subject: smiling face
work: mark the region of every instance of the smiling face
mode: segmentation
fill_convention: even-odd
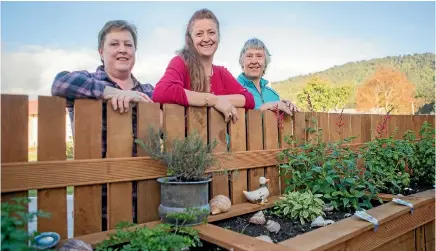
[[[127,30],[113,30],[106,35],[104,41],[102,48],[99,49],[100,56],[104,63],[105,68],[108,72],[116,74],[123,73],[130,73],[135,63],[135,53],[136,51],[134,41],[131,33]]]
[[[203,57],[212,57],[216,51],[218,46],[219,40],[218,30],[217,25],[212,19],[199,19],[194,22],[192,26],[190,34],[191,34],[191,38],[194,46],[198,53]]]
[[[265,68],[266,64],[265,51],[262,49],[249,48],[245,53],[243,57],[243,69],[244,73],[248,78],[253,79],[260,79],[263,75]]]

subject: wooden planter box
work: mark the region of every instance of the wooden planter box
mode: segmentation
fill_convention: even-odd
[[[265,242],[246,235],[242,234],[210,224],[205,224],[194,227],[199,231],[200,239],[215,244],[228,250],[239,250],[243,251],[254,250],[264,251],[269,250],[294,250],[303,251],[328,250],[332,251],[347,250],[354,250],[358,251],[369,250],[404,250],[408,251],[417,250],[435,250],[435,193],[434,189],[405,197],[405,200],[410,201],[414,206],[414,211],[411,215],[410,208],[390,202],[367,211],[379,221],[379,228],[374,232],[374,225],[355,216],[344,219],[334,224],[314,230],[276,244]],[[269,198],[269,203],[263,206],[247,203],[234,205],[229,212],[209,217],[208,221],[213,222],[269,208],[277,201],[279,196]],[[77,237],[82,240],[95,246],[107,237],[109,231]],[[161,222],[159,220],[141,225],[151,227]]]
[[[354,250],[358,251],[369,250],[406,250],[410,251],[415,250],[435,250],[435,202],[434,189],[406,197],[405,200],[410,201],[414,206],[414,213],[410,214],[410,208],[390,202],[367,211],[379,221],[379,226],[376,232],[374,232],[374,225],[355,216],[344,219],[332,225],[326,226],[281,242],[277,244],[264,244],[261,248],[258,243],[257,239],[225,229],[216,230],[210,234],[203,234],[201,238],[231,250],[274,250],[293,250],[304,251],[327,250],[335,251],[344,250]]]

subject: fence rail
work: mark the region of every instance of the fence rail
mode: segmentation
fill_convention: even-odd
[[[2,174],[1,179],[2,201],[9,201],[15,197],[28,197],[28,190],[37,190],[37,206],[39,210],[51,213],[51,219],[38,219],[37,231],[54,231],[59,233],[62,238],[67,238],[67,186],[74,186],[74,236],[99,232],[107,228],[111,229],[120,221],[133,221],[133,213],[137,214],[137,224],[159,220],[157,209],[160,202],[160,188],[156,179],[165,175],[165,167],[160,163],[151,159],[138,146],[138,157],[132,157],[132,112],[120,114],[107,108],[107,154],[105,159],[101,159],[102,131],[102,106],[106,104],[96,100],[76,100],[74,122],[74,160],[66,160],[65,123],[65,98],[38,96],[38,129],[37,162],[28,162],[28,134],[29,124],[27,96],[2,94],[1,99],[1,152]],[[283,187],[278,172],[276,155],[281,149],[289,147],[284,140],[285,135],[291,135],[303,142],[313,137],[306,132],[306,127],[313,125],[308,113],[298,113],[292,117],[285,114],[282,127],[278,126],[276,114],[271,111],[262,112],[253,110],[238,109],[240,120],[235,124],[225,125],[222,115],[212,108],[191,107],[187,108],[166,103],[163,107],[163,128],[166,132],[168,139],[181,138],[197,130],[204,140],[215,140],[219,143],[214,150],[218,157],[218,164],[207,171],[214,177],[210,187],[210,196],[221,194],[229,196],[234,204],[246,202],[242,190],[258,188],[258,177],[265,176],[271,180],[269,187],[271,196],[279,195]],[[323,129],[323,141],[342,139],[349,136],[357,136],[352,142],[352,146],[358,147],[375,137],[377,125],[382,121],[384,115],[315,113],[319,127]],[[146,138],[148,126],[160,127],[160,104],[137,104],[137,138]],[[392,115],[389,122],[388,133],[392,133],[398,126],[398,137],[407,130],[418,132],[423,122],[427,121],[434,125],[434,115]],[[108,225],[102,226],[102,207],[107,203]],[[102,185],[107,185],[107,201],[102,200]],[[132,194],[136,184],[137,200],[133,203]],[[337,123],[341,118],[343,125],[338,129]],[[229,152],[227,148],[227,133],[229,137]]]

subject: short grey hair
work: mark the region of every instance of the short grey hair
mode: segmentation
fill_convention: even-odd
[[[133,38],[135,50],[137,47],[137,29],[135,25],[128,22],[124,20],[110,20],[112,21],[108,21],[100,31],[98,35],[98,49],[104,48],[103,47],[103,45],[107,34],[114,30],[126,30],[130,32]]]
[[[263,74],[264,74],[271,60],[270,55],[271,57],[271,55],[268,50],[264,43],[259,39],[257,38],[252,38],[248,40],[247,40],[244,45],[240,53],[239,62],[242,68],[243,68],[243,57],[247,50],[250,49],[260,49],[264,50],[265,56],[265,70]]]

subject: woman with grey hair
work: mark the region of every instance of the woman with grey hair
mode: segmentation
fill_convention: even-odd
[[[270,62],[270,54],[264,43],[260,40],[256,38],[252,38],[245,43],[240,53],[239,62],[243,71],[237,78],[238,82],[253,95],[255,102],[255,109],[266,110],[271,110],[278,109],[290,115],[294,112],[298,112],[299,110],[293,103],[287,100],[281,100],[277,92],[271,88],[267,86],[268,82],[263,77]]]

